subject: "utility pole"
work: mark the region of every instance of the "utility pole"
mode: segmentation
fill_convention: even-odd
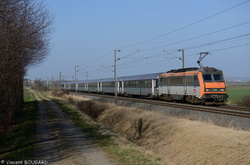
[[[177,51],[182,51],[182,58],[178,58],[182,61],[182,68],[184,68],[184,49],[180,49]]]
[[[117,104],[117,81],[116,68],[116,49],[114,49],[114,73],[115,87],[115,104]]]
[[[87,74],[85,75],[87,78],[87,82],[88,80],[88,71],[84,72]]]
[[[76,65],[75,66],[75,92],[77,92],[77,76],[76,75],[77,71],[77,67],[80,67]]]
[[[62,72],[59,72],[59,89],[61,89],[62,79]]]
[[[117,75],[116,70],[116,61],[120,60],[120,58],[117,59],[116,56],[116,52],[120,52],[122,50],[118,50],[114,49],[114,73],[115,87],[115,104],[117,104],[117,85],[118,87],[117,80],[117,76],[116,73]]]
[[[88,71],[84,72],[87,74],[85,75],[87,78],[87,82],[85,88],[88,92]]]
[[[182,49],[182,68],[184,68],[184,49]]]

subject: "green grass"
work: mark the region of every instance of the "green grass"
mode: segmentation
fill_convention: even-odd
[[[32,159],[34,156],[34,144],[35,140],[36,122],[37,102],[31,94],[30,97],[26,97],[24,105],[20,113],[19,117],[12,126],[10,129],[5,132],[1,134],[0,135],[0,160],[25,160]],[[24,91],[27,92],[29,91]]]
[[[229,96],[228,101],[230,104],[234,104],[239,100],[243,98],[244,96],[249,95],[250,95],[250,88],[244,89],[239,89],[241,88],[237,89],[237,88],[235,89],[227,89],[227,93]]]
[[[28,89],[24,89],[24,100],[25,102],[29,102],[31,99],[31,94]]]
[[[84,118],[75,110],[62,103],[62,102],[56,99],[52,99],[58,104],[65,114],[67,114],[74,123],[81,128],[82,132],[86,135],[92,138],[94,143],[95,143],[108,153],[110,157],[114,158],[119,161],[120,164],[125,165],[157,165],[162,164],[162,160],[161,158],[152,156],[132,147],[130,143],[120,140],[119,140],[114,137],[110,136],[111,135],[101,133],[99,125],[93,123],[91,119]],[[119,142],[116,141],[118,140]]]

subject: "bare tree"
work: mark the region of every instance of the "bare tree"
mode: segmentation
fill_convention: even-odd
[[[45,6],[42,3],[35,0],[0,0],[0,70],[0,122],[3,117],[7,123],[11,120],[13,116],[21,107],[23,99],[23,78],[28,68],[39,63],[47,57],[49,50],[49,38],[52,28],[53,17],[49,13]]]

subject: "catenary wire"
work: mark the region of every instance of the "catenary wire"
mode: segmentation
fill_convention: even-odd
[[[164,34],[157,36],[147,40],[142,41],[137,43],[122,47],[120,49],[128,48],[134,46],[138,45],[154,40],[170,34],[174,33],[189,27],[197,24],[204,21],[216,16],[226,12],[233,9],[250,1],[250,0],[245,0],[247,1],[244,1],[231,7],[219,12],[214,14],[202,19],[192,23],[184,26],[180,28],[174,30]]]

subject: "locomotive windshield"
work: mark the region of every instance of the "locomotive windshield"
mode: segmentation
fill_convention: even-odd
[[[220,82],[224,81],[222,74],[204,74],[203,77],[204,81],[207,82]]]
[[[224,81],[223,78],[222,74],[214,74],[213,76],[215,81],[218,81],[216,82],[220,81]]]
[[[203,77],[204,81],[207,82],[212,82],[212,75],[210,74],[204,74]]]

